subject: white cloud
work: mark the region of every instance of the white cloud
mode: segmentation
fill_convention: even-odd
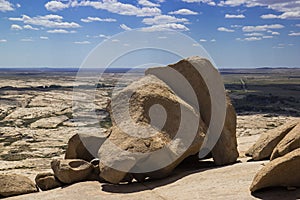
[[[241,28],[243,26],[241,25],[232,25],[229,27],[234,28]]]
[[[182,31],[186,31],[190,30],[184,25],[175,23],[170,23],[168,24],[162,24],[154,25],[149,27],[145,27],[141,29],[142,31],[149,32],[161,31],[172,30]]]
[[[249,33],[243,34],[248,37],[252,37],[263,36],[263,34],[262,33],[252,32],[254,33]]]
[[[71,33],[75,33],[75,31],[70,31],[63,29],[52,29],[54,30],[49,30],[46,32],[51,33],[59,33],[64,34]]]
[[[61,10],[62,10],[69,7],[69,5],[67,4],[65,4],[59,1],[49,1],[51,2],[47,2],[45,5],[45,7],[48,11],[52,11],[55,12]]]
[[[227,0],[223,1],[220,1],[220,3],[218,3],[218,6],[229,6],[233,7],[235,6],[239,6],[245,3],[247,1],[245,0]]]
[[[80,25],[74,22],[66,22],[62,21],[63,19],[63,17],[58,15],[49,14],[49,15],[42,16],[30,17],[26,15],[22,15],[22,17],[20,18],[9,18],[9,20],[14,21],[23,21],[23,23],[28,24],[50,28],[79,28],[80,26]]]
[[[153,3],[147,0],[138,0],[138,4],[143,5],[141,6],[152,7],[158,7],[161,5],[154,3]]]
[[[118,14],[123,15],[140,16],[138,17],[152,16],[159,15],[161,14],[161,10],[159,8],[155,7],[143,7],[141,8],[131,4],[118,2],[117,0],[109,0],[95,1],[83,0],[78,2],[77,0],[75,1],[70,1],[67,3],[57,3],[57,1],[52,1],[48,2],[45,6],[48,10],[52,11],[56,11],[71,7],[92,7],[96,9],[98,9],[105,10],[109,12]]]
[[[230,7],[245,5],[243,6],[250,7],[261,6],[278,12],[282,12],[282,14],[280,15],[276,15],[272,14],[264,15],[261,17],[264,19],[278,18],[283,19],[295,19],[300,18],[300,1],[298,0],[273,0],[275,1],[269,0],[225,0],[219,2],[218,6],[232,6]]]
[[[300,32],[293,32],[287,35],[291,36],[300,36]]]
[[[260,37],[248,37],[243,40],[248,41],[258,41],[263,39]]]
[[[261,38],[266,39],[271,39],[275,36],[264,36]]]
[[[21,4],[17,3],[16,6],[18,8],[22,7],[21,6]]]
[[[0,10],[1,12],[12,11],[14,10],[13,3],[12,5],[9,1],[5,0],[0,0]]]
[[[280,35],[280,33],[278,32],[274,32],[276,31],[272,32],[271,30],[271,34],[274,35]]]
[[[188,9],[178,9],[180,10],[170,12],[167,14],[182,15],[197,15],[200,13],[193,11],[192,11]]]
[[[203,39],[198,40],[201,42],[207,42],[207,40]]]
[[[120,26],[122,29],[127,31],[132,30],[131,28],[124,24],[121,24]]]
[[[211,42],[216,42],[216,39],[212,39]]]
[[[223,32],[236,32],[234,30],[223,27],[220,27],[216,30]]]
[[[22,42],[32,42],[34,41],[30,38],[25,38],[20,40]]]
[[[226,18],[231,19],[235,18],[233,19],[241,19],[245,18],[245,15],[241,14],[237,15],[230,14],[226,14],[225,17]]]
[[[300,24],[296,24],[295,26],[300,27]]]
[[[211,6],[215,6],[217,4],[212,0],[182,0],[183,2],[192,3],[203,3],[207,4]]]
[[[24,29],[35,30],[40,30],[37,28],[35,28],[30,25],[24,25],[23,27]]]
[[[0,43],[4,43],[8,41],[5,39],[0,39]]]
[[[257,32],[268,31],[270,29],[280,29],[284,28],[284,26],[280,24],[270,24],[272,25],[267,25],[251,26],[245,26],[241,29],[245,32]]]
[[[24,29],[22,27],[16,24],[12,24],[11,26],[11,30],[15,30],[18,31]]]
[[[293,12],[284,12],[283,14],[279,15],[270,14],[262,15],[261,18],[264,19],[300,19],[300,11],[297,11]]]
[[[44,40],[48,40],[49,38],[45,36],[40,36],[40,39]]]
[[[145,24],[150,25],[158,24],[157,25],[161,24],[178,23],[187,23],[188,21],[188,19],[184,18],[177,18],[173,16],[167,15],[158,15],[160,16],[156,16],[152,18],[145,18],[141,21]]]
[[[90,44],[90,42],[88,41],[77,41],[73,43],[76,44],[80,44],[81,45],[86,44]]]
[[[111,18],[106,18],[102,19],[104,18],[94,17],[88,17],[85,19],[81,19],[82,22],[88,23],[97,21],[100,22],[115,22],[118,20]]]

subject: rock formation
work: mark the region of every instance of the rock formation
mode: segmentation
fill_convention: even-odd
[[[300,120],[295,120],[269,131],[262,135],[256,143],[248,150],[248,155],[251,154],[254,160],[258,160],[268,158],[272,160],[263,167],[255,177],[252,184],[250,188],[251,192],[254,192],[258,190],[263,188],[279,186],[288,187],[300,187],[300,169],[299,171],[300,163]]]
[[[266,164],[264,168],[261,169],[255,177],[250,188],[250,192],[254,192],[260,189],[274,186],[293,187],[300,187],[300,172],[299,168],[300,164],[300,149],[297,149],[289,153]]]
[[[108,139],[104,142],[99,151],[100,165],[100,176],[109,182],[114,183],[118,183],[129,177],[142,181],[146,178],[161,178],[169,175],[172,171],[184,158],[198,153],[202,144],[208,126],[210,122],[211,110],[210,94],[203,78],[194,67],[214,68],[208,60],[197,57],[192,57],[164,68],[152,68],[147,70],[145,77],[133,83],[115,95],[112,99],[112,104],[110,110],[113,127],[109,130]],[[216,164],[223,165],[235,162],[238,156],[236,137],[236,113],[228,97],[227,100],[227,112],[223,129],[219,139],[212,151],[212,155]],[[195,93],[194,100],[190,95],[186,95],[188,88],[178,87],[173,87],[172,81],[179,81],[176,79],[165,79],[160,76],[169,68],[174,69],[181,74],[190,85]],[[167,146],[167,150],[158,156],[152,156],[151,153],[162,149]],[[179,130],[183,131],[182,135],[176,138],[176,143],[168,146],[174,138]],[[156,168],[159,162],[167,162],[159,169],[151,171],[151,167]],[[148,129],[151,127],[157,127],[157,131],[150,136]],[[149,172],[140,173],[139,170],[147,165]],[[134,153],[150,154],[144,157],[133,156]],[[128,96],[131,97],[128,104]],[[197,130],[192,129],[198,126]],[[182,148],[187,144],[186,149]],[[165,109],[165,114],[161,111]],[[129,115],[124,115],[127,111]],[[139,137],[131,136],[135,134]],[[129,170],[133,173],[128,174]],[[192,136],[195,130],[196,134]],[[166,160],[170,160],[169,164]]]
[[[207,130],[211,124],[221,123],[211,121],[212,111],[212,98],[205,79],[211,79],[215,77],[202,77],[199,71],[218,73],[208,60],[198,57],[191,57],[175,64],[164,67],[148,69],[144,77],[113,94],[108,110],[112,121],[112,127],[107,130],[106,134],[101,136],[88,133],[80,133],[72,137],[69,141],[64,160],[53,160],[51,166],[54,172],[54,176],[41,174],[35,179],[42,189],[49,189],[57,186],[56,179],[64,185],[87,180],[104,180],[116,184],[123,182],[130,182],[134,179],[141,183],[147,179],[156,179],[168,176],[178,164],[188,157],[198,154],[206,137]],[[224,107],[224,122],[220,126],[220,135],[217,135],[215,143],[211,144],[207,153],[211,153],[216,165],[222,165],[234,163],[238,156],[236,136],[236,114],[229,98],[218,99],[218,104]],[[99,158],[96,162],[93,158]]]
[[[269,159],[274,149],[281,140],[296,126],[298,122],[296,121],[292,121],[290,122],[285,124],[274,129],[269,130],[261,135],[257,142],[249,149],[246,153],[247,156],[251,156],[254,160],[258,160]]]
[[[273,152],[271,156],[271,160],[272,160],[278,157],[283,156],[288,153],[298,148],[300,148],[300,122],[282,139],[273,151]]]

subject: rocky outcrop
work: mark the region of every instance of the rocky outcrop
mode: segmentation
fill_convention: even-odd
[[[300,148],[300,122],[282,139],[273,151],[273,152],[271,156],[271,160],[272,160],[281,156],[283,156],[288,153],[298,148]]]
[[[204,71],[208,69],[212,69],[216,70],[208,60],[197,56],[184,59],[175,64],[167,66],[174,69],[184,76],[184,77],[189,83],[193,89],[197,97],[197,102],[192,102],[189,95],[185,95],[185,90],[181,88],[171,88],[185,101],[194,107],[195,103],[199,105],[200,113],[201,117],[206,125],[209,126],[211,117],[211,97],[207,86],[203,77],[199,73],[199,71]],[[232,163],[236,162],[239,155],[237,150],[236,129],[236,113],[234,108],[231,102],[229,97],[227,97],[226,112],[226,116],[224,125],[223,130],[218,141],[214,147],[212,151],[212,155],[215,163],[219,165],[223,165]],[[152,74],[160,78],[164,73],[162,72],[165,71],[165,66],[160,68],[151,68],[146,71],[146,74]],[[205,77],[208,79],[212,79],[215,77]],[[165,78],[161,80],[168,81]]]
[[[293,151],[266,164],[265,167],[261,169],[255,177],[250,188],[251,192],[254,192],[260,189],[264,188],[277,186],[290,187],[300,187],[300,172],[299,168],[300,164],[300,149],[297,149]]]
[[[17,195],[26,194],[36,192],[38,191],[35,185],[30,179],[26,177],[21,175],[13,174],[8,175],[0,174],[0,197],[7,197]]]
[[[88,180],[88,178],[92,173],[94,169],[93,170],[93,165],[83,160],[75,159],[69,159],[67,160],[53,160],[51,163],[51,167],[54,173],[54,176],[61,182],[67,184],[69,184],[77,182],[84,181]]]
[[[59,187],[63,186],[63,184],[55,177],[53,173],[41,173],[36,176],[35,181],[37,185],[40,189],[44,191],[53,189]]]
[[[298,122],[296,121],[292,121],[290,122],[285,124],[274,129],[272,129],[262,134],[260,138],[258,140],[246,153],[247,156],[252,156],[253,160],[258,160],[269,159],[274,149],[283,138],[296,126]]]

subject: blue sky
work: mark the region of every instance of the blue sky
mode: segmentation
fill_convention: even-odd
[[[171,1],[165,0],[105,0],[93,1],[84,0],[70,1],[64,0],[58,1],[34,0],[0,0],[0,67],[78,67],[90,51],[102,41],[125,30],[140,28],[146,32],[152,31],[157,32],[167,28],[182,32],[201,44],[208,52],[214,60],[218,67],[224,68],[233,67],[300,67],[300,2],[296,0],[292,1],[276,0],[226,0],[222,1],[206,0],[175,0]]]

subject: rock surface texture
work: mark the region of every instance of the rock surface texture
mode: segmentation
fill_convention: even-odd
[[[0,197],[7,197],[17,195],[26,194],[36,192],[38,191],[34,183],[28,178],[24,176],[15,174],[8,175],[0,174]]]

